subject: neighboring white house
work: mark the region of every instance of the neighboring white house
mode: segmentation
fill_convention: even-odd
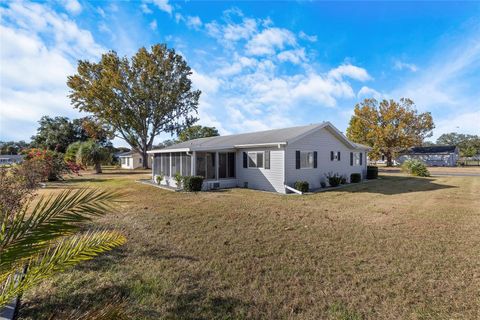
[[[140,154],[133,151],[128,151],[130,152],[125,152],[118,155],[118,156],[121,166],[122,169],[134,169],[139,168],[143,166],[143,160],[141,155]],[[149,168],[151,165],[151,157],[147,157],[148,165]]]
[[[405,160],[412,159],[417,159],[422,161],[428,166],[456,166],[457,161],[459,158],[459,150],[457,146],[429,146],[427,147],[413,147],[399,156],[398,161],[401,165]]]
[[[152,172],[152,180],[156,181],[156,176],[161,175],[165,177],[161,183],[170,186],[175,187],[174,175],[178,173],[183,176],[198,175],[205,177],[203,189],[210,189],[240,187],[287,193],[286,185],[291,186],[298,180],[308,181],[311,189],[320,188],[322,181],[326,181],[325,174],[336,173],[343,175],[349,180],[351,173],[361,173],[363,178],[366,173],[366,154],[368,147],[351,142],[329,122],[318,124],[242,134],[202,138],[180,143],[162,149],[147,151],[153,155]]]
[[[0,155],[0,166],[6,165],[10,165],[17,164],[22,162],[24,157],[23,155]]]

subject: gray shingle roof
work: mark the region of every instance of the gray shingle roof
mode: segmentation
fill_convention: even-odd
[[[196,139],[172,145],[166,148],[150,151],[150,153],[161,152],[166,152],[169,150],[186,149],[190,151],[199,150],[213,150],[234,148],[244,145],[261,145],[281,143],[288,143],[310,132],[328,125],[334,128],[330,123],[325,122],[323,123],[311,124],[309,125],[286,128],[239,134],[212,137]],[[368,148],[368,147],[357,145],[358,148]],[[346,139],[340,132],[337,133]]]
[[[202,148],[200,149],[209,148],[215,149],[224,148],[232,148],[237,145],[258,144],[263,144],[287,142],[322,125],[323,124],[313,124],[309,125],[263,131],[239,134],[212,137],[196,139],[172,145],[160,150],[185,149],[183,148],[193,149]]]
[[[452,145],[454,146],[437,146],[417,147],[413,147],[409,149],[407,153],[412,154],[427,154],[450,153],[454,153],[456,148],[456,146]]]

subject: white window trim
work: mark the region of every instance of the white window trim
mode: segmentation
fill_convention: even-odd
[[[314,151],[312,150],[300,150],[300,170],[304,170],[315,169],[314,166],[315,159],[314,158]],[[312,153],[312,159],[313,159],[311,167],[302,167],[301,156],[302,153]]]
[[[265,152],[263,151],[248,151],[247,154],[247,168],[250,169],[264,169],[265,159]],[[262,167],[258,167],[257,161],[258,159],[257,155],[258,153],[262,153],[263,154],[262,161]],[[251,167],[250,164],[250,154],[255,154],[255,161],[256,165],[255,167]]]

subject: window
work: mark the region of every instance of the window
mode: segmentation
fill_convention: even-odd
[[[357,165],[361,165],[360,156],[361,158],[361,153],[354,153],[354,164]]]
[[[263,152],[248,152],[248,167],[251,168],[263,168],[264,164],[263,162],[264,154]]]
[[[139,163],[142,164],[142,157],[139,158]]]
[[[340,151],[337,151],[337,161],[340,161],[341,159],[341,155]]]
[[[123,156],[121,159],[121,164],[124,165],[126,164],[125,158]]]
[[[126,165],[129,166],[130,166],[130,158],[126,158]]]
[[[301,151],[300,154],[300,168],[304,169],[305,168],[313,168],[314,166],[314,153],[312,152],[307,152]]]
[[[219,153],[219,177],[220,179],[227,178],[234,178],[235,176],[235,153],[229,152],[231,153]]]
[[[266,151],[265,152],[265,161],[264,165],[265,169],[270,169],[270,151],[268,150]]]

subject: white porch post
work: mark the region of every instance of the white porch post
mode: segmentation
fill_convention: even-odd
[[[196,176],[196,151],[193,151],[191,158],[191,174],[192,176]]]
[[[216,174],[215,179],[218,180],[219,178],[219,152],[215,152],[215,168]]]
[[[169,177],[172,177],[172,154],[170,151],[169,156],[170,159],[169,164],[169,168],[170,166],[169,171]]]
[[[155,182],[155,161],[156,163],[155,158],[155,154],[153,154],[152,165],[152,181]]]

